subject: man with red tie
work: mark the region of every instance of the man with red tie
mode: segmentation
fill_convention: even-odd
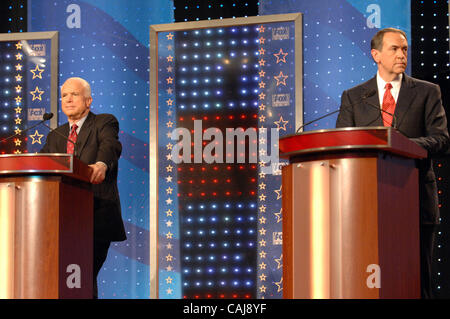
[[[434,243],[435,227],[439,222],[439,213],[436,180],[433,170],[431,156],[447,150],[449,139],[445,110],[442,104],[440,88],[435,84],[410,77],[404,73],[407,65],[407,58],[408,44],[406,35],[401,29],[387,28],[379,31],[373,38],[371,42],[371,54],[378,67],[378,71],[375,77],[364,83],[343,92],[341,100],[341,108],[335,127],[379,126],[393,126],[401,133],[428,151],[428,158],[419,162],[420,229],[421,281],[421,292],[422,298],[433,298],[431,275],[432,254]]]
[[[117,120],[112,114],[95,114],[90,111],[92,100],[90,84],[83,79],[74,77],[67,80],[61,87],[61,104],[62,110],[68,119],[68,123],[60,126],[48,134],[46,142],[40,153],[71,153],[92,168],[91,180],[94,197],[94,267],[93,271],[94,279],[94,297],[97,298],[97,276],[106,258],[111,241],[122,241],[126,239],[124,225],[122,220],[120,202],[117,184],[118,162],[122,150],[122,146],[118,138],[119,125]]]

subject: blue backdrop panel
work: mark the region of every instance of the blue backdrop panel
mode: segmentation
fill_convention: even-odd
[[[150,290],[149,275],[149,199],[148,171],[149,107],[149,25],[154,24],[168,23],[173,21],[173,2],[165,0],[139,1],[109,0],[64,1],[37,0],[29,2],[29,31],[59,31],[60,50],[59,55],[59,79],[61,85],[68,77],[77,76],[85,78],[91,83],[93,95],[93,113],[112,113],[118,118],[120,125],[120,139],[123,145],[123,152],[119,164],[119,189],[121,196],[122,211],[128,238],[125,242],[113,243],[107,261],[99,275],[99,298],[148,298]],[[66,117],[59,111],[59,124],[66,122]]]
[[[304,115],[303,122],[306,123],[338,109],[342,92],[373,77],[376,73],[377,68],[370,54],[370,40],[380,28],[389,27],[396,27],[405,31],[410,39],[410,2],[406,0],[393,1],[387,0],[370,1],[352,0],[262,0],[260,4],[259,11],[260,15],[291,13],[298,12],[303,13],[303,107]],[[281,295],[282,283],[274,279],[267,281],[264,290],[260,291],[259,298],[276,298]],[[334,128],[336,123],[337,113],[318,121],[304,128],[305,131],[321,129]],[[282,257],[276,260],[278,267],[270,272],[274,277],[281,275]],[[278,250],[277,242],[274,237],[272,241],[267,241],[267,251]],[[278,221],[268,220],[267,228],[272,227],[276,229]],[[269,203],[275,204],[277,200],[273,200]]]
[[[410,0],[404,0],[393,1],[387,0],[375,0],[371,1],[355,0],[262,0],[260,4],[259,11],[260,15],[300,12],[304,14],[303,42],[304,48],[304,123],[336,110],[340,104],[341,92],[367,80],[376,74],[376,66],[370,54],[370,40],[379,29],[387,27],[395,27],[404,30],[410,40]],[[304,131],[335,127],[337,114],[305,127]],[[406,73],[409,73],[409,65]]]

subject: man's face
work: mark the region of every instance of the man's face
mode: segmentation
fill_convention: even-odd
[[[396,76],[404,72],[406,68],[407,64],[407,56],[408,44],[406,38],[402,34],[394,32],[388,32],[384,34],[382,48],[379,52],[377,49],[372,49],[371,53],[374,60],[378,65],[378,69],[381,76],[385,81],[389,81],[393,80]]]
[[[61,102],[62,110],[69,120],[76,121],[88,114],[92,100],[91,96],[85,97],[85,90],[81,82],[75,79],[68,79],[63,85],[61,89]]]

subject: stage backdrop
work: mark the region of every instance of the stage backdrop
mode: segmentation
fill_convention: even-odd
[[[341,93],[345,90],[371,79],[376,73],[377,68],[370,54],[370,40],[379,29],[387,27],[395,27],[405,31],[410,41],[410,0],[392,0],[317,0],[313,1],[301,0],[261,0],[259,11],[260,15],[299,12],[304,14],[303,40],[304,50],[304,123],[336,110],[340,104]],[[337,113],[308,126],[304,130],[335,128]],[[410,75],[410,64],[406,72]]]
[[[29,2],[29,22],[28,31],[59,31],[59,76],[60,86],[68,77],[77,76],[85,78],[91,83],[93,95],[93,113],[112,113],[118,118],[120,125],[120,140],[123,145],[123,152],[119,164],[119,189],[121,196],[122,211],[128,238],[125,242],[112,244],[108,259],[99,275],[99,298],[148,298],[150,294],[149,263],[149,221],[148,217],[149,207],[148,197],[149,191],[148,159],[149,119],[149,25],[173,22],[173,2],[168,0],[134,1],[118,0],[114,1],[102,0],[68,1],[36,0]],[[59,111],[59,124],[66,122],[66,116]]]

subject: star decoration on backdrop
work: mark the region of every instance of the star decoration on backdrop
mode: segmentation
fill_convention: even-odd
[[[281,70],[278,76],[274,76],[275,80],[277,81],[276,86],[282,85],[286,86],[287,84],[286,85],[286,80],[288,77],[286,74],[285,76]]]
[[[32,80],[33,79],[38,78],[42,79],[42,72],[44,72],[44,69],[40,69],[38,64],[37,63],[35,69],[29,71],[33,74]]]
[[[40,101],[42,101],[42,98],[41,97],[44,92],[45,91],[40,91],[38,87],[36,86],[35,90],[34,91],[30,91],[30,94],[33,96],[32,101],[36,100],[37,98]]]
[[[277,64],[281,62],[286,63],[286,56],[289,54],[284,52],[283,51],[281,47],[280,50],[278,53],[273,54],[277,59],[276,64],[277,62]]]
[[[33,135],[29,135],[32,139],[32,144],[39,143],[37,144],[42,144],[41,141],[42,137],[44,136],[43,134],[39,134],[38,130],[37,129]]]
[[[286,125],[287,125],[289,121],[285,121],[281,115],[279,120],[274,122],[274,123],[277,127],[278,132],[281,129],[285,131],[286,131]]]

